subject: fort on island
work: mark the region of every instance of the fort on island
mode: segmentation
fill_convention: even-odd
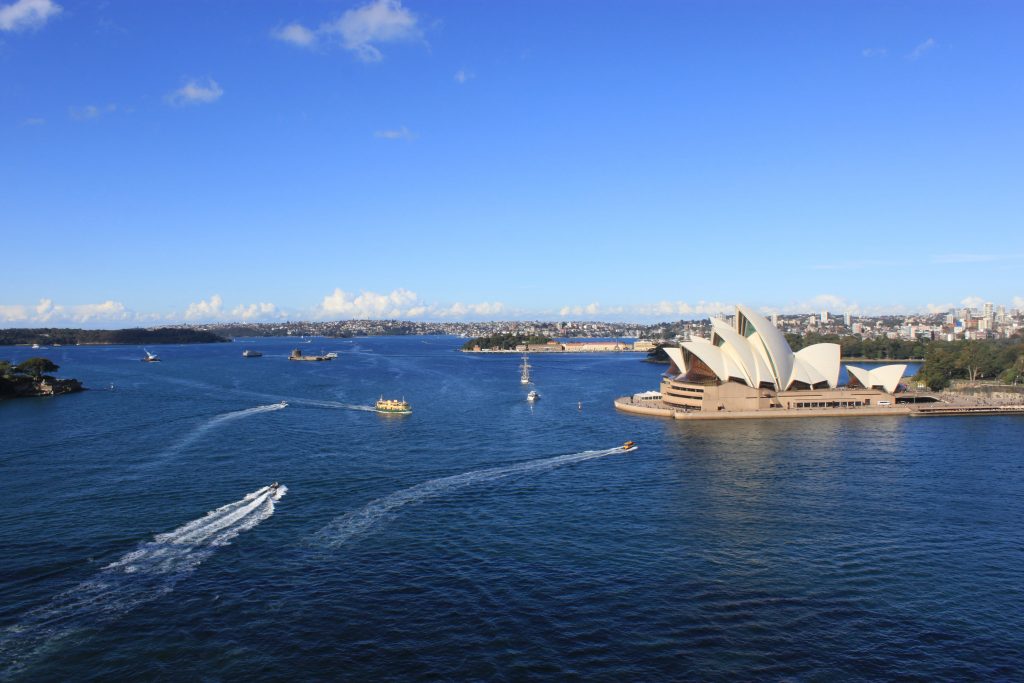
[[[818,343],[793,352],[781,331],[764,317],[747,307],[738,305],[732,323],[717,318],[711,320],[711,338],[683,342],[679,348],[664,348],[672,364],[662,377],[659,390],[643,392],[614,400],[617,409],[631,413],[688,419],[837,416],[841,415],[926,415],[1021,412],[1021,406],[943,406],[933,394],[910,391],[901,383],[907,364],[886,365],[868,370],[847,365],[848,384],[839,386],[841,349],[837,343]]]

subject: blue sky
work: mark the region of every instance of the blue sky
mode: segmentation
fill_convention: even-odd
[[[418,0],[267,2],[0,0],[0,228],[10,251],[0,271],[0,322],[11,325],[136,323],[238,319],[393,317],[424,319],[535,318],[662,320],[696,316],[741,302],[767,310],[910,311],[987,301],[1024,308],[1024,88],[1024,41],[1020,40],[1024,6],[1017,2],[529,2],[430,2]]]

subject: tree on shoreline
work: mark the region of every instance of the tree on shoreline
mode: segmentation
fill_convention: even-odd
[[[1024,344],[1003,340],[971,340],[954,342],[934,341],[927,345],[924,363],[916,379],[936,391],[944,389],[955,379],[966,379],[973,382],[983,379],[997,379],[1011,384],[1019,376],[1024,376]]]
[[[37,380],[41,379],[45,373],[49,373],[56,372],[60,367],[45,357],[32,357],[19,364],[15,368],[16,372],[30,376]]]

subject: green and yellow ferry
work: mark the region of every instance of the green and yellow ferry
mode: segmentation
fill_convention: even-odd
[[[375,405],[376,412],[386,414],[401,414],[399,415],[411,414],[412,410],[410,404],[404,400],[386,399],[385,400],[382,395]]]

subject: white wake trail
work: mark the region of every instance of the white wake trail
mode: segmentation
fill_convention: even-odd
[[[19,622],[0,633],[0,677],[15,673],[43,648],[75,631],[114,618],[172,591],[177,583],[188,576],[219,547],[227,544],[239,534],[256,526],[274,513],[275,503],[288,491],[286,486],[263,487],[240,500],[221,507],[170,532],[159,534],[105,567],[94,576],[52,599],[48,604],[27,613]]]
[[[259,414],[281,410],[287,407],[287,403],[273,403],[227,413],[215,416],[197,427],[172,448],[175,452],[182,450],[211,430],[229,422]]]
[[[567,465],[625,452],[621,446],[611,449],[581,452],[475,471],[428,481],[372,501],[359,510],[346,513],[332,520],[314,536],[315,542],[329,548],[337,548],[355,536],[394,516],[397,510],[407,505],[416,504],[428,499],[441,496],[454,490],[477,484],[496,481],[513,475],[539,473]]]

